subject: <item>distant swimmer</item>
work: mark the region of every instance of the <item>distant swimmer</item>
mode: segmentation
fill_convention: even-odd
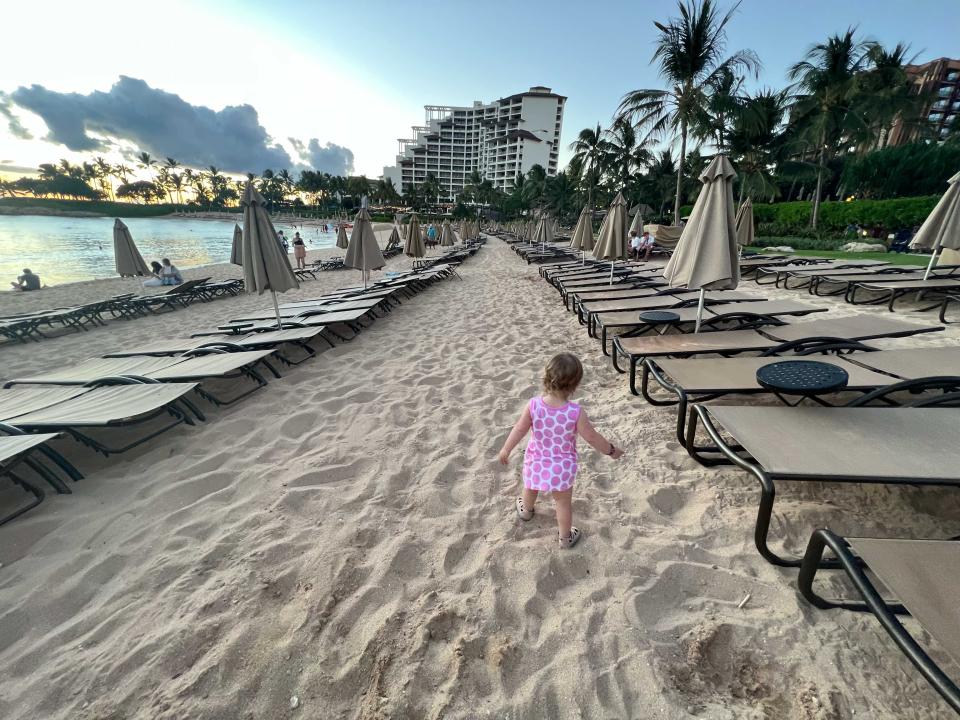
[[[17,291],[33,291],[41,289],[41,281],[39,276],[35,274],[29,269],[24,268],[22,275],[18,277],[17,282],[11,284],[12,290]]]

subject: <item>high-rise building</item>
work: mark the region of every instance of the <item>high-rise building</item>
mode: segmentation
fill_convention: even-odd
[[[496,188],[509,192],[518,173],[525,174],[535,165],[541,165],[551,177],[556,174],[565,97],[554,93],[548,87],[536,86],[526,91],[485,104],[477,100],[469,107],[425,105],[425,125],[412,127],[413,137],[400,140],[396,166],[384,168],[383,177],[391,179],[398,192],[420,186],[430,172],[437,178],[443,199],[453,200],[461,193],[471,173],[476,170],[483,179],[491,181]]]
[[[884,145],[901,145],[925,138],[940,140],[945,138],[960,122],[960,60],[941,58],[919,65],[907,65],[906,71],[918,93],[928,93],[932,95],[932,100],[921,116],[927,120],[927,128],[905,125],[899,121],[895,122]]]

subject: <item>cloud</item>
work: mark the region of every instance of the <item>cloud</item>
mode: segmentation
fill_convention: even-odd
[[[301,151],[301,157],[305,160],[307,165],[317,170],[335,175],[347,176],[353,173],[354,153],[348,148],[328,142],[322,147],[317,139],[313,138],[309,142],[305,152]]]
[[[11,109],[12,103],[9,95],[0,91],[0,115],[6,119],[9,131],[15,137],[21,139],[32,139],[31,133],[21,124],[19,120],[13,113]]]
[[[260,123],[256,109],[248,104],[226,107],[218,111],[205,106],[190,104],[175,94],[151,87],[144,80],[121,76],[108,92],[94,91],[88,94],[55,92],[39,85],[19,88],[9,95],[0,97],[0,112],[12,124],[15,119],[8,109],[11,102],[42,117],[49,131],[46,140],[64,145],[71,150],[80,152],[103,151],[112,148],[116,141],[125,141],[159,158],[172,157],[184,164],[195,167],[215,166],[227,172],[260,172],[267,168],[303,169],[282,146],[274,141]],[[294,146],[308,166],[321,169],[314,160],[339,169],[352,168],[353,154],[349,149],[328,143],[324,146],[314,137],[306,145],[300,140]]]

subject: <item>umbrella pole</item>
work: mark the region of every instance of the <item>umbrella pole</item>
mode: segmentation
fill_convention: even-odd
[[[932,253],[924,274],[923,278],[924,282],[928,279],[931,273],[938,256],[939,245],[938,245],[932,249]],[[919,302],[923,291],[918,291],[916,295],[915,301]]]
[[[933,249],[930,260],[928,263],[923,279],[925,282],[929,277],[938,255],[939,246]]]
[[[282,322],[279,309],[276,292],[271,289],[271,294],[274,308],[277,320],[277,326],[278,330],[282,329]]]
[[[699,298],[696,321],[695,326],[695,333],[699,333],[705,301],[705,289],[701,287]]]
[[[611,260],[610,273],[609,279],[609,283],[611,286],[613,282],[614,266],[614,262],[615,261]]]

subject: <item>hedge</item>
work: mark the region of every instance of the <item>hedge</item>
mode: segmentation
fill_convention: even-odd
[[[910,228],[921,224],[939,200],[940,195],[880,200],[856,200],[848,202],[830,201],[821,203],[818,230],[814,233],[810,228],[812,201],[798,201],[772,204],[758,203],[754,205],[754,219],[758,235],[771,236],[827,237],[842,238],[848,225],[852,223],[867,227],[880,226],[885,234],[905,227]],[[681,209],[682,215],[688,215],[692,208],[688,206]]]

